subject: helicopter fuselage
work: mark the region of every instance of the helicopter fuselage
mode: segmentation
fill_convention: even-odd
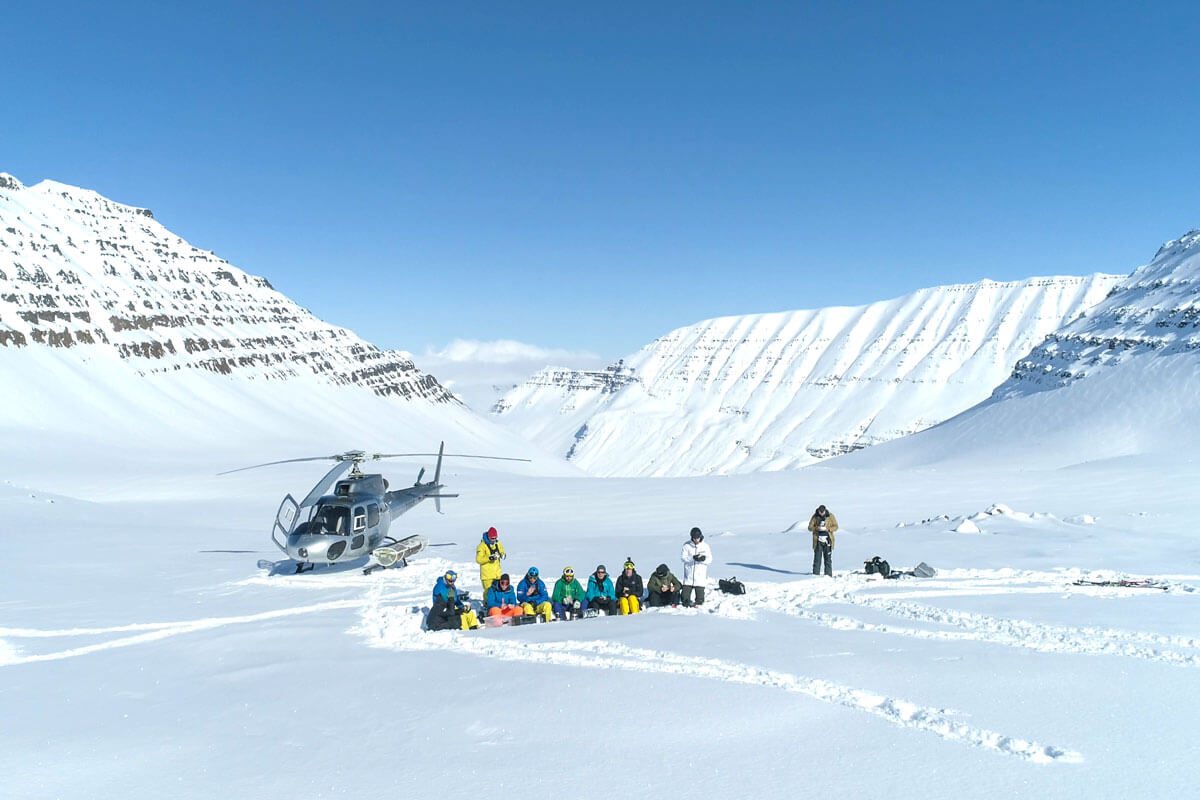
[[[401,490],[387,491],[387,481],[379,474],[359,474],[337,481],[331,494],[322,496],[307,509],[307,518],[297,519],[300,509],[290,494],[286,497],[280,507],[273,537],[275,544],[288,556],[301,564],[336,564],[366,556],[386,542],[391,522],[427,497],[435,495],[440,487],[435,481],[416,484]]]

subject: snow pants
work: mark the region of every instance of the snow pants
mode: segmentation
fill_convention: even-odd
[[[514,617],[523,615],[525,613],[522,606],[508,606],[502,608],[498,606],[487,609],[487,613],[489,617]]]
[[[697,606],[703,604],[705,595],[705,586],[682,585],[681,596],[682,604],[687,607]],[[695,593],[695,601],[693,605],[692,601],[693,589]]]
[[[542,602],[535,607],[532,603],[526,602],[521,605],[525,614],[529,615],[540,614],[546,622],[552,621],[552,604],[549,602]]]
[[[639,598],[635,596],[630,595],[619,599],[621,615],[637,614],[641,610]]]
[[[831,555],[832,549],[830,544],[819,543],[814,550],[814,555],[812,571],[814,575],[820,575],[820,564],[823,558],[824,566],[824,575],[832,577]]]
[[[679,592],[655,592],[651,591],[648,596],[648,605],[651,607],[661,607],[669,605],[677,605],[680,601]]]
[[[574,604],[564,604],[556,602],[552,604],[552,609],[555,615],[562,619],[567,619],[566,615],[568,611],[575,613]],[[581,617],[588,607],[588,603],[585,597],[580,602],[580,607],[576,615]]]
[[[589,601],[589,607],[598,609],[608,615],[612,615],[618,611],[618,606],[615,598],[603,597],[597,597]]]

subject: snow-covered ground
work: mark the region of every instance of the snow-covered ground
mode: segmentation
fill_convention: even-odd
[[[281,558],[267,540],[267,527],[283,492],[307,491],[322,465],[298,464],[216,478],[210,459],[123,463],[120,475],[102,461],[27,454],[23,469],[10,457],[0,478],[0,512],[4,517],[0,637],[0,763],[5,796],[25,798],[432,797],[484,794],[590,797],[624,792],[675,796],[1102,797],[1187,796],[1200,774],[1195,755],[1200,728],[1200,569],[1194,497],[1200,467],[1188,459],[1132,458],[1043,471],[963,466],[901,470],[828,465],[756,476],[645,480],[541,477],[452,465],[445,482],[461,495],[440,516],[426,503],[400,520],[399,529],[428,534],[433,545],[407,568],[363,576],[357,568],[274,575],[256,562]],[[514,576],[535,563],[550,578],[568,563],[580,574],[633,557],[645,577],[662,561],[675,568],[687,529],[702,526],[715,555],[712,578],[736,575],[749,587],[745,597],[711,595],[703,608],[466,633],[425,633],[420,624],[435,576],[453,566],[479,591],[472,553],[483,528],[498,526]],[[823,501],[840,517],[833,579],[812,577],[807,516]],[[940,570],[936,578],[884,581],[850,573],[875,554],[902,568],[925,561]],[[1168,591],[1075,586],[1075,578],[1121,575],[1165,579]],[[389,464],[394,484],[423,464]],[[277,455],[247,452],[240,466]]]

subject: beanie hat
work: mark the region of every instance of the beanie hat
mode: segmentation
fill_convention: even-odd
[[[655,570],[655,574],[661,577],[665,577],[668,572],[668,567],[665,563],[659,565]]]
[[[500,576],[498,580],[501,582],[510,582],[510,576],[506,573],[505,573]]]
[[[494,540],[498,538],[498,530],[494,527],[489,527],[484,536],[489,540]]]
[[[703,541],[703,535],[700,528],[696,527],[692,527],[690,534],[690,538],[697,541]]]

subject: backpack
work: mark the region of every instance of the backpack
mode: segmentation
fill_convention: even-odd
[[[729,579],[719,579],[718,586],[721,591],[729,594],[742,595],[746,594],[745,585],[734,577]]]
[[[875,556],[871,559],[864,562],[864,570],[866,574],[878,574],[887,579],[891,573],[891,569],[887,561],[882,559],[878,556]]]

